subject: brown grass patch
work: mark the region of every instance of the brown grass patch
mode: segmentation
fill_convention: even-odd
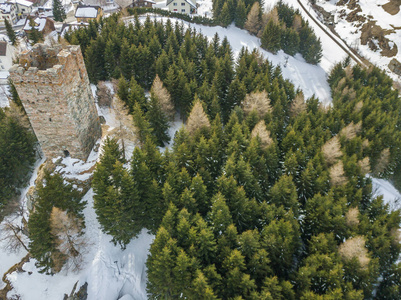
[[[362,23],[366,21],[366,18],[364,16],[357,14],[363,11],[361,9],[359,6],[357,8],[347,15],[346,20],[349,22],[357,22]]]
[[[391,15],[396,15],[400,10],[401,0],[389,0],[391,1],[383,5],[382,6],[382,7],[385,11]]]
[[[367,45],[374,51],[378,50],[375,42],[376,40],[381,51],[381,55],[391,57],[398,53],[398,48],[394,42],[391,48],[389,43],[392,42],[388,38],[384,37],[387,35],[396,32],[393,30],[386,30],[381,28],[380,26],[376,25],[376,21],[369,21],[363,25],[361,31],[361,45]]]

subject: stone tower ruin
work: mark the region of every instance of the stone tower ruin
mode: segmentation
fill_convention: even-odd
[[[63,47],[61,45],[49,46],[42,44],[36,44],[30,51],[22,54],[19,59],[19,64],[14,65],[9,71],[11,79],[19,95],[42,149],[47,158],[70,155],[75,158],[86,160],[96,141],[101,135],[101,128],[94,100],[91,91],[88,77],[79,45]]]

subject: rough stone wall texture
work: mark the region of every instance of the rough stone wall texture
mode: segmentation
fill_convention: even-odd
[[[52,158],[62,155],[66,149],[72,157],[86,160],[97,139],[101,137],[101,128],[81,51],[79,46],[69,46],[64,49],[58,45],[52,47],[37,43],[32,50],[20,56],[19,64],[14,65],[9,71],[11,79],[17,90],[43,151],[48,158]]]

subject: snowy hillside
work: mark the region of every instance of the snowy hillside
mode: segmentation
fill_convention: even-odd
[[[394,79],[400,81],[401,79],[401,74],[397,75],[389,69],[389,63],[394,59],[401,61],[401,12],[395,1],[382,0],[378,1],[361,0],[357,1],[321,0],[316,3],[326,11],[333,15],[335,30],[347,44],[355,49],[364,57],[374,64],[385,70],[388,75]]]
[[[23,300],[53,299],[62,299],[64,294],[69,294],[77,281],[79,287],[87,281],[88,285],[88,299],[97,300],[119,299],[124,296],[128,299],[146,299],[146,270],[145,263],[150,245],[154,237],[144,231],[123,250],[110,243],[111,237],[102,233],[93,208],[93,193],[91,188],[82,199],[88,203],[84,211],[85,219],[85,239],[88,245],[88,250],[84,255],[84,260],[81,271],[74,273],[64,269],[59,273],[52,276],[41,274],[35,266],[35,260],[31,259],[23,268],[25,272],[15,272],[8,276],[8,280],[12,283],[13,289],[7,296],[20,295]],[[54,159],[53,163],[58,160],[56,170],[66,178],[83,181],[87,180],[91,175],[93,168],[99,157],[99,152],[93,151],[86,162],[68,157],[63,159]],[[1,274],[5,273],[9,268],[19,261],[26,255],[26,251],[8,254],[5,250],[6,241],[0,241],[0,270]],[[114,113],[108,109],[99,111],[105,118],[108,132],[112,132],[116,123]],[[41,159],[37,163],[29,185],[22,193],[22,203],[26,209],[25,195],[30,186],[34,185],[39,165],[43,163],[45,159]],[[21,222],[21,216],[10,216],[7,220],[17,223]],[[2,281],[0,288],[5,287]]]
[[[256,49],[275,66],[281,66],[283,77],[290,80],[295,86],[300,88],[304,93],[304,95],[308,98],[314,95],[323,103],[327,105],[331,102],[331,95],[330,88],[327,82],[327,75],[333,66],[347,57],[346,53],[320,30],[320,37],[322,41],[323,55],[321,63],[317,66],[306,63],[299,53],[293,57],[286,54],[281,50],[275,55],[265,50],[260,47],[260,39],[251,35],[245,30],[240,29],[231,24],[228,28],[217,26],[212,27],[184,22],[184,26],[190,26],[207,37],[211,41],[217,32],[221,40],[227,37],[233,51],[235,57],[238,55],[243,46],[251,50]],[[156,17],[150,14],[150,18],[154,19],[166,21],[168,17]],[[170,18],[174,22],[176,21],[181,22],[181,20]],[[140,20],[144,21],[146,16],[141,16]]]
[[[383,195],[383,200],[384,198],[385,203],[389,204],[391,210],[401,209],[401,196],[400,192],[396,189],[394,187],[391,183],[384,179],[372,178],[372,180],[373,188],[372,188],[375,195]]]
[[[13,289],[7,296],[20,295],[22,300],[57,299],[62,299],[64,294],[69,294],[77,281],[79,286],[88,282],[88,299],[99,300],[128,299],[146,299],[146,259],[154,237],[143,230],[141,234],[127,245],[126,249],[122,250],[111,243],[111,237],[101,231],[93,206],[93,192],[90,188],[83,198],[88,203],[84,211],[86,228],[85,235],[89,250],[84,255],[84,261],[81,272],[73,273],[64,269],[59,273],[52,276],[41,274],[35,266],[35,260],[31,259],[23,268],[25,272],[14,272],[7,277],[13,285]],[[184,23],[185,26],[192,27],[211,40],[217,32],[221,40],[226,36],[236,57],[243,46],[251,50],[256,49],[274,65],[281,67],[283,76],[303,91],[306,97],[317,96],[323,104],[331,103],[331,94],[327,79],[328,73],[335,64],[343,60],[348,55],[310,19],[310,25],[314,28],[316,35],[322,40],[323,55],[321,63],[316,66],[306,63],[302,57],[298,54],[293,57],[286,54],[281,50],[275,55],[260,48],[260,39],[232,25],[227,28],[217,26],[213,27]],[[86,162],[70,158],[59,159],[56,171],[62,173],[66,179],[86,180],[90,177],[101,151],[102,141],[99,141],[100,151],[93,151]],[[385,200],[394,209],[398,208],[401,195],[389,182],[381,179],[373,179],[374,190],[377,195],[383,194]],[[3,249],[4,241],[0,241],[0,273],[2,274],[26,255],[25,251],[15,254],[7,254]],[[106,123],[104,137],[114,129],[117,125],[112,109],[99,109],[99,113],[105,117]],[[210,14],[211,0],[204,0],[201,4],[203,14]],[[172,137],[182,124],[181,120],[172,125],[169,132]],[[29,185],[34,184],[39,165],[44,161],[39,160]],[[297,0],[285,0],[292,6],[299,8]],[[266,7],[272,7],[276,1],[265,1]],[[11,216],[12,222],[21,222],[19,216]],[[152,17],[166,22],[166,17]],[[133,144],[132,144],[127,147],[132,154]],[[26,208],[25,197],[21,198]],[[324,4],[332,5],[333,0]],[[22,192],[23,197],[29,187]],[[4,283],[0,283],[0,288],[4,287]],[[307,15],[303,13],[303,17],[308,19]],[[145,16],[139,17],[143,21]]]

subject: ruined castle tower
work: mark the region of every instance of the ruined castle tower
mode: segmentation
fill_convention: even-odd
[[[18,63],[9,70],[11,79],[14,84],[32,125],[39,142],[46,157],[51,158],[70,155],[75,158],[86,160],[97,139],[101,137],[101,129],[82,54],[79,46],[62,47],[61,45],[49,46],[42,44],[36,44],[30,51],[21,55]]]

